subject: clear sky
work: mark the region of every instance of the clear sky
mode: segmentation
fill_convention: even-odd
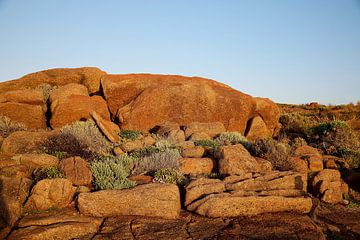
[[[314,101],[326,104],[355,103],[360,99],[360,0],[178,0],[0,0],[0,81],[14,79],[31,72],[58,67],[96,66],[110,73],[134,73],[143,72],[208,77],[227,84],[239,90],[255,96],[268,97],[278,102],[289,103],[304,103]]]

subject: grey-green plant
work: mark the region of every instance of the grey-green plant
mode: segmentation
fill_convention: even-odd
[[[219,136],[215,138],[215,141],[219,143],[221,145],[231,145],[240,144],[244,144],[248,143],[248,141],[245,136],[244,136],[239,132],[224,132],[219,135]]]
[[[39,168],[33,171],[33,178],[35,182],[37,182],[44,179],[64,178],[65,178],[65,174],[58,168],[55,166],[49,166],[45,167]]]
[[[139,138],[142,133],[141,131],[131,130],[124,130],[120,131],[119,135],[122,139],[131,140],[135,140]]]
[[[210,140],[198,140],[194,141],[195,146],[201,146],[207,148],[209,148],[215,151],[219,149],[220,145],[220,143],[216,141],[212,140],[208,139]]]
[[[154,174],[154,180],[158,182],[165,183],[181,184],[184,182],[185,178],[183,174],[177,170],[171,169],[158,169]]]
[[[123,163],[121,160],[115,161],[105,158],[107,159],[95,160],[90,164],[90,168],[93,175],[93,182],[96,190],[113,189],[120,189],[131,188],[136,186],[136,182],[132,181],[127,178],[130,173],[130,169],[126,165],[129,163]]]
[[[166,148],[165,150],[157,152],[152,153],[143,157],[139,158],[138,161],[135,171],[135,173],[139,174],[143,173],[156,172],[157,170],[164,169],[171,169],[178,170],[179,166],[178,159],[182,157],[181,156],[179,150],[177,149]]]

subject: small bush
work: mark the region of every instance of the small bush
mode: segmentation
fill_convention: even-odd
[[[316,147],[319,148],[327,154],[333,154],[343,158],[348,162],[350,166],[355,168],[359,166],[360,158],[360,140],[358,135],[354,131],[346,122],[340,121],[334,121],[330,122],[322,123],[310,128],[308,139],[309,142]]]
[[[123,139],[131,140],[135,140],[139,138],[142,133],[141,131],[129,130],[122,130],[119,135]]]
[[[198,140],[194,142],[195,146],[201,146],[206,148],[210,148],[214,150],[217,150],[220,146],[219,142],[212,140]]]
[[[168,140],[160,139],[153,145],[149,146],[133,151],[130,155],[135,158],[142,158],[146,156],[148,156],[155,153],[163,152],[167,149],[173,149],[180,150],[180,148],[178,145],[174,144]]]
[[[178,159],[181,158],[181,157],[180,153],[178,149],[170,149],[168,148],[163,151],[157,152],[155,152],[142,158],[138,159],[138,163],[136,167],[135,172],[138,174],[142,173],[155,172],[158,170],[163,169],[169,169],[178,170],[179,168]]]
[[[108,155],[111,151],[112,146],[110,142],[105,138],[92,120],[87,120],[89,121],[83,122],[79,121],[63,127],[61,130],[59,135],[56,135],[49,138],[43,143],[42,150],[47,153],[52,155],[56,155],[60,154],[64,157],[75,156],[79,156],[86,159],[90,160],[95,159],[99,156],[104,155]]]
[[[63,178],[65,178],[65,177],[64,173],[54,166],[47,166],[49,167],[44,167],[36,169],[33,174],[33,178],[35,182],[37,182],[44,179]]]
[[[26,130],[26,127],[23,125],[19,123],[13,122],[12,120],[5,116],[0,115],[0,136],[4,138],[8,137],[10,134],[17,131]]]
[[[248,141],[241,133],[237,132],[223,132],[225,133],[221,133],[215,140],[217,142],[221,145],[233,145],[241,143],[241,144],[249,142]]]
[[[282,171],[291,170],[292,168],[288,161],[287,161],[291,154],[291,149],[289,145],[285,143],[278,142],[272,139],[258,139],[260,140],[256,140],[253,144],[251,144],[249,148],[251,155],[263,158],[271,162],[274,168]]]
[[[307,117],[298,113],[288,113],[281,116],[280,117],[279,121],[282,125],[282,127],[280,131],[280,136],[286,137],[295,135],[296,136],[304,137],[308,134],[308,130],[314,123],[315,122],[308,117]]]
[[[154,180],[163,183],[170,183],[177,184],[175,183],[181,184],[184,182],[185,178],[179,171],[171,169],[161,169],[157,171],[156,171],[154,175]]]
[[[110,189],[119,189],[130,188],[135,187],[136,183],[126,178],[130,175],[130,169],[125,166],[127,163],[123,163],[119,161],[113,161],[110,159],[105,159],[101,161],[101,160],[94,161],[90,164],[90,168],[92,172],[94,179],[93,181],[95,186],[95,189],[99,190]]]

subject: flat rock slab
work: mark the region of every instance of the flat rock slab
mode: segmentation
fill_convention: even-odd
[[[182,212],[177,220],[172,220],[144,217],[125,216],[114,218],[109,218],[105,220],[101,230],[95,236],[93,239],[185,239],[298,239],[325,239],[323,234],[319,228],[314,224],[308,216],[288,213],[274,214],[266,214],[259,216],[228,219],[223,219],[219,218],[215,219],[207,218],[191,214],[187,212]]]
[[[141,185],[132,189],[118,190],[106,190],[90,193],[80,193],[78,199],[78,208],[81,213],[98,217],[110,217],[124,215],[135,215],[159,217],[170,219],[176,219],[179,215],[181,206],[180,201],[180,195],[178,187],[173,184],[166,184],[153,183],[149,184]]]
[[[63,211],[52,211],[44,213],[26,216],[19,222],[18,226],[19,228],[13,231],[8,238],[10,240],[35,240],[39,239],[43,240],[50,239],[59,239],[63,240],[70,239],[82,239],[91,238],[98,230],[102,222],[101,218],[90,217],[81,215],[72,210],[67,210]]]

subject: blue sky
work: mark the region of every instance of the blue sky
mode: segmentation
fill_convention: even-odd
[[[58,67],[96,66],[110,73],[130,73],[137,72],[173,74],[208,77],[227,84],[239,90],[255,96],[269,97],[277,102],[288,103],[304,103],[314,101],[326,104],[355,103],[360,99],[360,0],[354,0],[190,0],[103,0],[0,0],[0,81],[14,79],[31,72]]]

